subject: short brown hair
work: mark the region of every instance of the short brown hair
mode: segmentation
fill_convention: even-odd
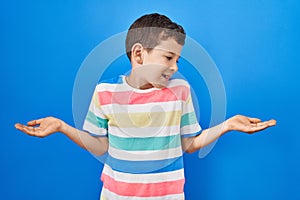
[[[126,39],[126,52],[130,61],[131,57],[131,48],[135,43],[139,43],[143,45],[149,51],[159,44],[161,40],[166,40],[170,38],[174,38],[179,45],[184,45],[186,35],[183,27],[170,20],[169,18],[163,15],[156,13],[148,14],[141,17],[136,20],[130,27],[127,34]]]

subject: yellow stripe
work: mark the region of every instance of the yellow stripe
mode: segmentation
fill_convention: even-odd
[[[118,113],[107,115],[109,121],[109,125],[112,126],[117,126],[123,128],[127,128],[136,127],[140,128],[145,127],[157,127],[168,126],[179,125],[180,123],[181,115],[181,111],[173,111],[169,112],[156,112],[148,113],[150,112],[140,113]]]
[[[102,195],[101,194],[100,200],[109,200],[107,198]]]
[[[100,200],[109,200],[103,195],[103,191],[101,191],[100,198]]]
[[[187,101],[186,99],[186,104],[187,104],[191,103],[191,99],[192,101],[191,96],[188,96]]]
[[[98,97],[98,93],[96,92],[94,92],[92,99],[93,103],[96,107],[96,108],[100,109],[100,103]]]

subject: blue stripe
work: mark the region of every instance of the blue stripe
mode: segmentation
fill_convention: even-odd
[[[88,121],[99,128],[102,128],[107,129],[108,127],[108,120],[106,119],[101,118],[97,116],[91,111],[89,109],[87,116],[86,115],[86,120]]]
[[[162,150],[171,148],[175,148],[181,146],[180,134],[168,136],[152,137],[136,138],[135,137],[129,138],[131,137],[127,138],[117,136],[110,134],[109,135],[109,142],[112,147],[123,150],[131,151],[135,151],[156,150]]]
[[[180,136],[183,138],[185,138],[197,136],[201,134],[202,132],[202,130],[199,131],[195,133],[188,134],[184,134]]]
[[[107,133],[105,134],[103,134],[101,135],[89,132],[88,132],[91,136],[96,137],[107,137]]]
[[[196,112],[192,112],[184,114],[181,118],[181,122],[180,126],[181,128],[185,126],[197,123],[197,119],[195,113]]]
[[[106,162],[106,164],[112,168],[113,170],[125,173],[138,174],[159,173],[173,171],[178,170],[183,168],[183,160],[182,156],[175,158],[162,160],[144,161],[134,161],[122,160],[114,158],[110,155],[108,155]]]

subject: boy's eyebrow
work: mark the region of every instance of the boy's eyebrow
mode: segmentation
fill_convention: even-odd
[[[177,54],[173,52],[168,51],[166,52],[172,54],[173,57],[175,55],[176,57]],[[179,54],[178,61],[181,57]]]

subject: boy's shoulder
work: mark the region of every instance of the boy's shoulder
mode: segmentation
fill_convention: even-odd
[[[121,76],[117,76],[112,78],[101,80],[99,80],[96,86],[96,89],[99,90],[115,90],[115,88],[121,86],[123,84],[124,80],[123,81],[124,77],[123,75],[119,75]]]
[[[173,78],[175,79],[170,79],[168,85],[168,87],[174,87],[178,86],[185,87],[188,89],[190,88],[190,85],[187,80],[186,80],[179,78]]]

